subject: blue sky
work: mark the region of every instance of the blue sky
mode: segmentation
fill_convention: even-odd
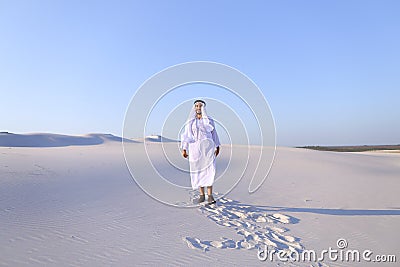
[[[278,145],[290,146],[305,145],[400,144],[399,106],[400,92],[400,1],[392,1],[216,1],[17,1],[0,1],[0,130],[18,133],[41,132],[80,134],[99,132],[121,135],[125,111],[134,93],[145,80],[159,71],[172,65],[190,61],[214,61],[229,65],[243,72],[259,86],[268,101],[275,119]]]

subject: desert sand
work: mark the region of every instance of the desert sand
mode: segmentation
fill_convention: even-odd
[[[358,263],[337,261],[284,263],[258,260],[257,244],[265,244],[276,249],[298,251],[312,249],[318,252],[329,247],[337,248],[336,240],[343,238],[347,241],[349,249],[370,250],[375,254],[395,254],[399,262],[400,235],[398,229],[400,222],[400,200],[398,192],[400,185],[400,153],[345,153],[316,151],[278,146],[274,163],[267,180],[255,194],[248,194],[249,177],[244,177],[228,195],[222,197],[215,187],[214,192],[220,199],[215,207],[178,208],[163,204],[150,197],[139,188],[131,176],[125,162],[120,138],[110,135],[95,134],[78,137],[48,134],[14,135],[1,133],[0,140],[0,266],[128,266],[143,265],[176,266],[232,265],[243,266],[365,266],[365,262]],[[224,144],[217,160],[217,169],[228,156]],[[160,146],[162,138],[152,137],[146,139],[152,147]],[[184,185],[190,185],[189,177],[182,174],[174,177]],[[129,146],[138,146],[143,140],[125,142]],[[171,139],[165,144],[176,150],[176,145]],[[188,195],[188,200],[194,199],[197,193],[192,191]],[[168,164],[160,163],[161,168],[168,170]],[[385,266],[398,266],[399,263],[386,263]],[[137,165],[146,160],[138,156]]]

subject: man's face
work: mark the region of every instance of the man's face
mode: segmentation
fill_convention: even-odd
[[[201,109],[203,105],[204,104],[200,102],[196,102],[195,104],[195,108],[196,114],[201,114],[201,112],[202,114]]]

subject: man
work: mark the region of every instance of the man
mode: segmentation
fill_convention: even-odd
[[[220,141],[215,126],[214,120],[208,116],[205,108],[206,104],[204,100],[196,100],[192,109],[185,127],[184,132],[181,136],[181,142],[182,154],[184,158],[189,158],[191,182],[193,190],[200,189],[200,196],[197,202],[200,203],[205,201],[205,196],[204,187],[207,187],[208,203],[211,204],[216,202],[212,194],[212,186],[214,182],[215,172],[216,169],[215,158],[219,153]]]

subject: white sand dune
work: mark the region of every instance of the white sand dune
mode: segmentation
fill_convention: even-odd
[[[340,238],[346,238],[349,249],[370,249],[376,254],[396,254],[399,262],[400,235],[397,228],[400,223],[400,202],[398,191],[400,184],[400,153],[338,153],[279,147],[273,167],[265,184],[254,194],[247,193],[250,177],[246,176],[228,195],[221,198],[216,208],[200,207],[192,209],[171,207],[154,200],[144,193],[132,179],[125,164],[121,142],[108,140],[96,145],[79,145],[57,146],[40,143],[40,147],[0,147],[0,266],[133,266],[137,265],[180,266],[228,265],[259,266],[365,266],[365,262],[355,263],[326,261],[322,263],[309,262],[301,263],[263,262],[258,259],[256,245],[264,244],[279,249],[301,251],[305,249],[313,249],[317,251],[331,247],[336,248],[336,241]],[[229,157],[223,145],[217,163],[217,168]],[[175,180],[188,181],[189,177],[184,173],[176,172]],[[161,162],[159,167],[168,173],[169,165]],[[178,147],[172,142],[164,145],[174,150]],[[141,166],[144,158],[137,157],[137,167]],[[190,192],[188,200],[196,197],[197,192]],[[134,147],[142,144],[132,142],[126,145]],[[155,141],[150,147],[160,146]],[[250,162],[249,169],[257,163]],[[386,266],[397,266],[388,262]]]
[[[97,145],[102,144],[106,142],[114,141],[121,142],[123,138],[115,136],[111,134],[89,134],[81,136],[74,136],[57,134],[45,133],[19,134],[10,133],[6,132],[0,132],[0,146],[3,147],[54,147],[78,145],[82,146],[89,145]],[[129,139],[125,139],[124,142],[136,142]]]

